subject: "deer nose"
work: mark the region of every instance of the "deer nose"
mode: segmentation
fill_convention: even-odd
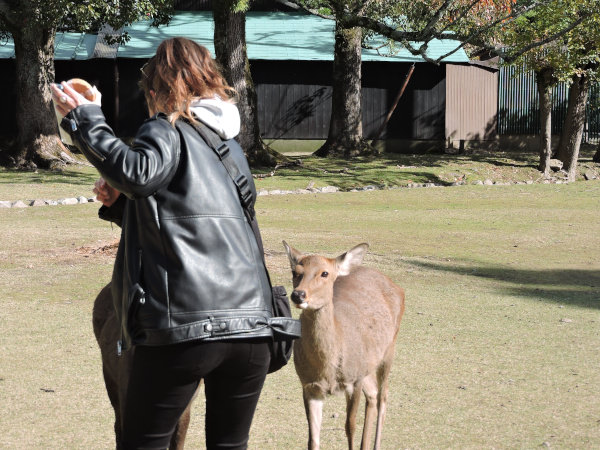
[[[291,300],[296,304],[301,304],[305,302],[306,298],[306,292],[302,290],[294,290],[291,295]]]

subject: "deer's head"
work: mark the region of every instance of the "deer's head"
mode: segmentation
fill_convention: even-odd
[[[338,277],[349,275],[353,268],[360,265],[368,248],[368,244],[362,243],[336,258],[328,258],[317,255],[306,255],[291,247],[283,241],[290,263],[293,277],[293,291],[290,298],[299,309],[316,310],[321,308],[332,301],[334,283]]]

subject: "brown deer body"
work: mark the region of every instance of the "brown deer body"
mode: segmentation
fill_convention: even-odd
[[[115,413],[115,422],[114,426],[116,442],[116,449],[120,448],[121,438],[122,420],[129,376],[131,369],[134,349],[123,352],[121,356],[117,356],[117,342],[120,338],[120,325],[117,320],[111,294],[110,283],[101,290],[94,303],[93,312],[93,327],[95,336],[101,351],[103,374],[108,396]],[[190,419],[191,402],[181,417],[171,439],[169,449],[183,450]]]
[[[374,449],[380,448],[383,423],[385,417],[388,387],[388,378],[395,351],[395,343],[404,309],[404,291],[384,275],[373,269],[359,267],[368,248],[368,244],[360,244],[337,258],[327,258],[315,255],[305,255],[289,246],[283,241],[292,267],[294,290],[291,297],[296,306],[303,310],[300,316],[302,328],[302,337],[294,342],[294,358],[295,368],[302,385],[304,402],[309,428],[308,449],[319,449],[323,402],[326,395],[341,391],[345,392],[347,401],[346,432],[349,448],[353,449],[353,440],[361,392],[365,394],[366,404],[361,449],[369,448],[372,438],[372,426],[376,415],[377,419]]]

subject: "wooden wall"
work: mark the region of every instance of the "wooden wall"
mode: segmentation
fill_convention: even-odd
[[[446,95],[447,99],[445,112],[446,122],[445,137],[447,146],[451,148],[459,148],[469,141],[487,142],[492,143],[497,141],[498,136],[497,123],[498,101],[498,79],[497,70],[468,64],[447,64],[446,69]]]

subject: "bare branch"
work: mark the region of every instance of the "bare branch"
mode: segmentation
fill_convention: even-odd
[[[307,8],[303,5],[297,3],[293,1],[281,0],[276,0],[278,3],[296,10],[303,11],[316,16],[326,19],[331,20],[335,20],[335,17],[333,16],[323,14],[318,11],[314,9]]]
[[[369,6],[377,0],[366,0],[368,1],[364,1],[362,6],[357,10],[357,14],[359,15],[363,15]]]
[[[447,11],[451,4],[453,0],[446,0],[435,13],[430,20],[419,34],[425,37],[430,36],[435,27],[439,22],[443,14]],[[427,38],[421,38],[417,40],[424,40]]]
[[[445,27],[443,27],[442,32],[447,30],[452,26],[453,22],[459,22],[466,17],[471,10],[480,0],[473,0],[473,2],[465,8],[464,7],[462,11],[451,23],[449,20]]]

